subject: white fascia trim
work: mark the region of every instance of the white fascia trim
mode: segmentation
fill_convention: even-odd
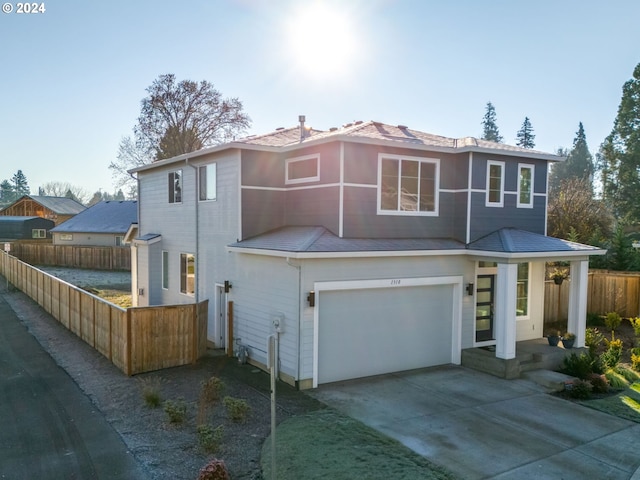
[[[291,187],[275,187],[257,186],[241,185],[241,189],[251,190],[274,191],[279,191],[281,192],[297,190],[303,190],[316,189],[323,188],[336,187],[340,186],[340,183],[331,183],[329,184],[309,185],[305,186]]]
[[[314,308],[313,365],[313,388],[317,388],[318,384],[319,346],[319,313],[322,299],[321,292],[336,291],[387,288],[401,288],[423,286],[452,285],[453,289],[452,302],[452,336],[451,363],[460,365],[461,361],[462,302],[463,298],[462,292],[463,276],[435,276],[433,277],[407,278],[391,278],[367,280],[341,281],[314,282],[314,288],[316,303]]]
[[[338,230],[338,236],[342,239],[344,232],[344,143],[340,141],[339,158],[339,202],[338,209],[339,207],[338,218],[339,223]]]

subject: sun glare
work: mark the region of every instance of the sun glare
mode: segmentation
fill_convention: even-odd
[[[290,21],[289,36],[288,41],[292,49],[294,65],[305,74],[322,79],[326,79],[344,74],[354,60],[356,45],[355,33],[346,13],[337,7],[322,3],[314,3],[303,7],[294,14]]]

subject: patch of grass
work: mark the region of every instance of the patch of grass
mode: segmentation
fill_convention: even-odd
[[[97,295],[107,301],[111,303],[119,306],[123,308],[128,308],[132,306],[132,297],[131,293],[124,292],[120,290],[97,290]]]
[[[430,480],[450,480],[454,478],[450,473],[404,446],[356,420],[345,416],[331,409],[324,409],[304,415],[293,417],[279,425],[276,433],[277,479],[282,480],[316,479],[349,480],[363,478],[370,480],[381,480],[411,478]],[[264,478],[271,478],[271,439],[267,438],[262,449],[261,462]]]
[[[632,385],[616,395],[598,399],[588,400],[581,402],[584,405],[618,417],[640,423],[640,382]]]
[[[147,407],[152,408],[157,408],[161,403],[160,386],[161,388],[161,379],[157,377],[147,377],[140,380],[143,398]]]

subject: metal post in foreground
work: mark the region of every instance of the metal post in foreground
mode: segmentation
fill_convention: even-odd
[[[276,364],[277,360],[276,355],[276,335],[270,335],[267,340],[267,346],[268,366],[270,371],[271,405],[271,479],[276,480]]]

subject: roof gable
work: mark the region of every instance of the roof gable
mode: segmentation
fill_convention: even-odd
[[[22,198],[29,198],[47,208],[57,214],[68,215],[74,215],[86,210],[85,206],[73,199],[65,197],[43,196],[33,196],[29,195]]]

